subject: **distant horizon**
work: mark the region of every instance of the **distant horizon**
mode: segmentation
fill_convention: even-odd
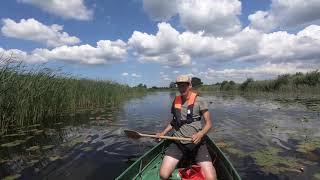
[[[231,0],[132,0],[126,1],[78,0],[72,1],[12,0],[3,0],[0,7],[0,55],[7,57],[13,54],[17,60],[21,60],[29,66],[45,64],[46,67],[54,69],[61,67],[62,71],[73,76],[87,79],[112,81],[133,87],[141,83],[148,86],[165,87],[175,80],[177,74],[187,74],[201,79],[203,83],[209,85],[226,80],[238,83],[244,82],[248,77],[257,80],[266,80],[275,78],[279,75],[311,72],[320,68],[320,1],[286,0],[267,0],[259,1]]]

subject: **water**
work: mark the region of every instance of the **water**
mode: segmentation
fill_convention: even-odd
[[[72,123],[67,125],[65,123],[51,130],[45,130],[43,135],[37,135],[34,141],[28,141],[23,145],[8,149],[1,147],[1,154],[5,153],[9,158],[1,158],[9,161],[0,163],[0,177],[17,174],[20,179],[113,179],[117,176],[141,155],[156,144],[154,140],[146,138],[135,140],[128,139],[123,133],[123,129],[133,129],[141,132],[154,133],[163,129],[170,119],[170,106],[175,93],[161,92],[150,94],[140,99],[129,100],[118,109],[102,109],[80,114],[74,117]],[[243,179],[316,179],[315,173],[320,173],[320,134],[319,130],[320,124],[318,112],[309,109],[301,103],[293,103],[289,104],[268,99],[226,95],[202,94],[209,103],[209,109],[213,123],[213,129],[208,135],[217,142],[227,145],[222,149],[233,163]],[[47,149],[48,145],[54,146]]]

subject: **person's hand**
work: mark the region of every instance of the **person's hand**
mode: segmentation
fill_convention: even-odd
[[[198,144],[200,142],[204,135],[200,130],[199,132],[195,133],[192,137],[192,141],[194,144]]]
[[[158,139],[156,140],[161,141],[160,135],[161,136],[162,136],[166,135],[162,132],[158,132],[157,134],[156,132],[156,135]]]

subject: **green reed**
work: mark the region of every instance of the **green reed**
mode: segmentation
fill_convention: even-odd
[[[301,73],[299,72],[295,74],[289,74],[279,75],[276,79],[262,80],[254,80],[253,78],[249,78],[242,83],[236,83],[232,81],[223,81],[223,82],[210,85],[204,85],[196,89],[203,91],[226,91],[244,93],[281,93],[286,94],[284,93],[305,94],[320,94],[320,72],[317,70],[306,73]]]
[[[58,70],[49,69],[42,66],[36,66],[32,68],[27,68],[21,63],[14,62],[10,60],[2,60],[0,62],[0,135],[11,129],[28,126],[39,123],[44,123],[53,117],[56,117],[64,113],[75,112],[79,109],[88,109],[100,107],[109,107],[114,106],[126,98],[147,92],[145,88],[132,88],[126,85],[122,85],[111,81],[99,81],[84,79],[78,79],[66,74],[62,73]]]

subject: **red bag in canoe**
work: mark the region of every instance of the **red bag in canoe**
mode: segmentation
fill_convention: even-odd
[[[205,177],[201,170],[201,167],[198,165],[192,165],[191,167],[185,168],[180,168],[179,171],[179,176],[180,176],[182,180],[205,180]]]

